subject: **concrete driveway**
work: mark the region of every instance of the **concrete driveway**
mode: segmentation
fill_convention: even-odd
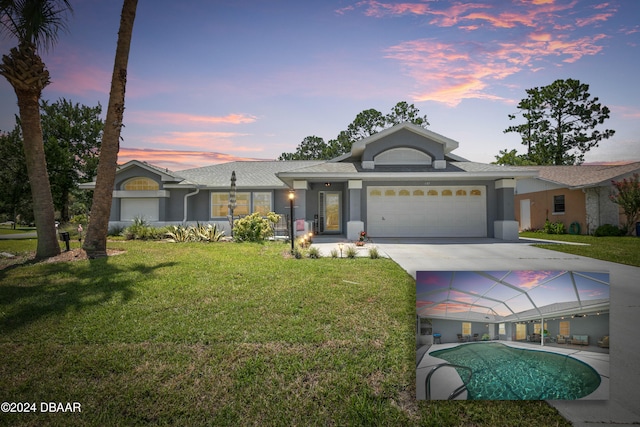
[[[640,343],[640,334],[638,330],[640,323],[640,268],[532,247],[530,241],[508,242],[492,239],[474,239],[376,239],[374,244],[382,255],[390,257],[415,278],[416,271],[426,270],[467,271],[500,270],[561,270],[584,271],[609,271],[611,284],[610,301],[610,398],[606,401],[555,401],[549,402],[576,426],[640,424]],[[316,244],[326,256],[337,247],[338,240],[328,241],[318,240]],[[366,251],[361,251],[361,255],[366,255]]]

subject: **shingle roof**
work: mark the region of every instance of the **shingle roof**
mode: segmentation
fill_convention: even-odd
[[[622,165],[590,165],[568,166],[529,166],[520,168],[531,170],[535,170],[539,172],[539,179],[556,183],[570,187],[584,187],[597,186],[603,184],[607,184],[611,181],[629,173],[640,172],[640,161]]]
[[[286,188],[286,186],[276,175],[277,173],[290,171],[301,168],[311,167],[325,163],[325,161],[236,161],[180,171],[179,174],[186,179],[192,182],[209,187],[216,187],[227,188],[230,184],[231,173],[235,171],[237,180],[236,184],[238,188],[257,188],[261,187],[272,188]]]

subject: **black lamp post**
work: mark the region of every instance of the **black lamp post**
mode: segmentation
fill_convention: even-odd
[[[231,185],[230,189],[229,198],[228,208],[230,212],[231,219],[230,223],[231,229],[231,237],[233,237],[234,217],[234,211],[237,206],[236,195],[237,197],[236,190],[236,176],[235,171],[232,171],[231,180]]]
[[[293,204],[295,196],[295,194],[293,190],[292,189],[289,193],[290,211],[290,226],[291,234],[290,238],[291,244],[291,253],[295,252],[294,251],[294,238],[295,234],[294,229],[294,208]]]

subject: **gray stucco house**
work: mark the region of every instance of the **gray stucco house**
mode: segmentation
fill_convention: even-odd
[[[294,192],[294,217],[297,231],[312,231],[318,234],[344,235],[354,241],[362,230],[373,238],[380,237],[493,237],[506,240],[517,240],[518,224],[514,215],[514,192],[517,179],[536,176],[537,171],[471,162],[451,153],[458,147],[458,142],[410,123],[403,123],[356,142],[349,153],[328,161],[247,161],[226,163],[175,172],[134,160],[120,166],[117,172],[110,220],[112,225],[127,225],[137,215],[157,225],[198,222],[214,222],[229,231],[228,208],[231,173],[236,171],[237,204],[234,215],[273,211],[290,217],[289,192]],[[96,183],[86,183],[82,188],[93,189]]]

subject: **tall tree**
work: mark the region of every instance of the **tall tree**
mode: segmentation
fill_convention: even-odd
[[[107,255],[106,244],[117,162],[121,129],[123,125],[123,121],[128,60],[137,6],[137,0],[124,0],[121,15],[109,100],[97,172],[96,185],[94,192],[89,225],[83,247],[90,258],[103,257]]]
[[[43,90],[50,82],[49,73],[37,52],[38,48],[48,49],[56,43],[58,31],[65,28],[66,14],[72,10],[68,0],[0,0],[0,31],[15,37],[19,45],[11,49],[9,55],[3,55],[0,72],[13,87],[17,97],[23,136],[24,149],[34,208],[34,214],[38,238],[37,242],[36,257],[41,258],[54,256],[60,253],[60,247],[56,235],[54,209],[50,186],[48,179],[40,119],[39,102]]]
[[[300,160],[305,159],[328,160],[349,152],[354,142],[373,135],[386,128],[405,122],[409,122],[426,128],[429,124],[426,115],[420,117],[419,110],[412,104],[402,101],[396,104],[386,116],[376,109],[368,109],[360,112],[346,130],[341,131],[337,137],[325,143],[322,138],[315,136],[307,136],[298,147],[294,153],[283,153],[279,156],[278,160]]]
[[[405,122],[409,122],[426,128],[429,124],[426,115],[421,116],[419,111],[414,104],[409,104],[405,101],[400,101],[392,109],[391,113],[390,113],[385,116],[387,126],[391,126]]]
[[[294,153],[283,153],[282,160],[304,160],[325,159],[326,155],[327,145],[321,137],[315,136],[306,136],[298,146]]]
[[[7,133],[0,132],[0,180],[3,184],[0,187],[0,213],[11,219],[14,223],[14,228],[19,218],[28,221],[33,221],[33,213],[32,198],[30,193],[28,177],[24,153],[24,149],[20,125],[17,122],[14,130]]]
[[[547,86],[525,90],[528,96],[517,104],[525,123],[508,127],[504,133],[515,132],[521,135],[523,144],[528,146],[527,160],[542,165],[555,165],[578,164],[583,162],[585,153],[597,146],[599,142],[614,135],[615,131],[607,129],[601,132],[595,128],[609,118],[610,110],[589,93],[589,85],[583,84],[578,80],[571,79],[563,80],[559,79]],[[513,120],[517,118],[515,114],[508,117]]]
[[[67,222],[70,218],[69,207],[71,194],[76,190],[80,182],[92,181],[96,174],[99,151],[104,123],[100,116],[102,109],[100,103],[95,107],[90,107],[69,101],[63,98],[53,103],[41,101],[41,117],[45,150],[52,193],[55,208],[60,212],[61,222]]]
[[[499,155],[495,156],[496,160],[494,164],[504,165],[527,166],[532,165],[536,165],[536,163],[530,160],[527,155],[518,155],[516,149],[509,151],[506,149],[499,151]]]

